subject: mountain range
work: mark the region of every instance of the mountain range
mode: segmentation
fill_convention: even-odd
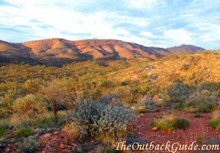
[[[66,64],[73,62],[85,61],[90,60],[109,60],[128,59],[132,59],[140,57],[144,57],[153,60],[157,59],[170,54],[175,54],[181,52],[185,52],[194,53],[205,49],[191,45],[185,45],[177,46],[169,48],[149,47],[144,46],[139,44],[118,40],[106,39],[96,39],[75,41],[65,40],[66,39],[52,38],[54,39],[49,39],[32,41],[20,43],[11,43],[4,41],[0,41],[0,65],[11,63],[19,63],[38,64],[42,64],[58,66]]]

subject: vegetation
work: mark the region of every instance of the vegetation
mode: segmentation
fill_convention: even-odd
[[[143,58],[137,58],[133,60],[105,61],[90,61],[70,64],[59,67],[46,66],[42,65],[10,64],[0,67],[0,137],[9,137],[14,136],[16,140],[24,139],[30,135],[34,134],[33,130],[39,128],[46,131],[53,128],[63,129],[66,135],[71,142],[82,140],[89,140],[101,142],[106,145],[97,149],[111,150],[115,141],[123,140],[127,135],[127,128],[131,122],[135,118],[134,111],[139,116],[149,113],[166,110],[171,111],[178,109],[180,111],[195,113],[195,117],[201,117],[202,113],[210,113],[218,109],[220,98],[220,67],[215,65],[220,65],[220,54],[209,52],[204,53],[172,55],[153,61]],[[189,126],[189,122],[185,119],[175,117],[171,115],[165,116],[152,122],[152,126],[162,130],[169,130],[184,129]],[[38,147],[38,140],[34,139],[23,144],[23,140],[18,146],[22,152],[34,152]],[[214,115],[210,122],[210,126],[218,130],[220,129],[220,119],[219,115]]]
[[[215,111],[213,114],[213,116],[209,123],[210,126],[217,130],[220,130],[220,111],[218,110],[219,111]]]
[[[182,118],[177,118],[173,116],[175,115],[164,115],[166,116],[162,116],[162,118],[156,120],[151,123],[152,126],[158,128],[160,130],[169,130],[167,131],[171,130],[184,129],[188,128],[190,124],[188,120],[187,122],[187,120]]]
[[[79,128],[81,133],[82,134],[86,136],[100,140],[110,146],[113,146],[118,139],[122,139],[126,135],[127,127],[130,121],[134,120],[136,118],[135,117],[134,113],[120,103],[119,102],[115,102],[113,98],[110,101],[109,97],[103,97],[100,102],[85,100],[79,103],[76,107],[73,113],[72,118],[72,122],[76,124]],[[109,101],[103,101],[103,99],[109,99]]]
[[[34,118],[35,117],[39,114],[44,113],[46,110],[46,108],[42,101],[36,97],[36,96],[32,94],[29,94],[24,97],[20,98],[19,98],[15,100],[12,106],[14,112],[19,113],[25,115],[30,118]]]
[[[41,142],[37,140],[32,138],[33,139],[29,139],[28,141],[22,143],[18,143],[18,147],[21,152],[26,153],[33,153],[38,151],[40,147],[41,143]]]
[[[0,125],[0,137],[2,137],[7,134],[8,130],[8,129],[7,125]]]
[[[34,134],[34,131],[32,129],[23,127],[21,128],[16,130],[15,132],[15,136],[16,138],[20,138],[27,137]]]

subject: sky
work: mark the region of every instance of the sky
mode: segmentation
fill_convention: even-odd
[[[53,38],[61,38],[71,40],[96,39],[115,39],[137,43],[147,46],[167,47],[176,46],[183,44],[191,44],[209,49],[220,49],[220,0],[0,0],[0,40],[16,43],[34,40]]]

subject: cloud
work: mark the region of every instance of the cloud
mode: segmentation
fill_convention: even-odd
[[[160,0],[124,0],[124,4],[129,7],[132,8],[142,9],[147,8],[151,8],[157,5],[159,1]]]
[[[145,31],[141,31],[140,34],[141,36],[148,37],[154,37],[156,36],[151,33],[152,32]]]
[[[172,39],[170,40],[176,44],[177,43],[190,43],[192,42],[191,33],[183,29],[170,29],[172,30],[168,30],[164,31],[164,34],[165,38]]]
[[[172,46],[184,43],[194,44],[203,47],[212,48],[212,46],[218,46],[220,31],[220,1],[215,1],[211,2],[207,0],[180,0],[174,1],[160,0],[118,0],[117,2],[109,0],[82,0],[78,1],[68,0],[33,0],[29,1],[25,0],[5,0],[0,2],[0,21],[1,39],[8,41],[17,42],[55,37],[59,37],[72,40],[97,38],[100,39],[104,38],[119,39],[143,44],[144,45],[153,45]]]
[[[0,8],[2,11],[0,15],[3,25],[11,28],[20,30],[22,25],[28,25],[27,31],[28,31],[35,37],[40,38],[59,37],[63,37],[67,39],[77,39],[86,38],[84,34],[89,34],[87,38],[91,37],[94,38],[123,38],[130,36],[130,32],[124,27],[120,27],[120,24],[126,24],[133,25],[133,27],[145,27],[148,25],[148,21],[145,18],[128,16],[122,14],[118,14],[114,12],[104,11],[88,12],[84,12],[67,9],[64,9],[58,6],[48,7],[45,3],[41,3],[38,1],[32,1],[23,5],[23,0],[18,0],[16,4],[21,6],[19,7],[1,6]],[[69,33],[63,33],[63,31],[69,31]],[[78,37],[80,32],[82,37]],[[14,13],[16,15],[14,18]]]

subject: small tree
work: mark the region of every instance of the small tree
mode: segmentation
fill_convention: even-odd
[[[67,88],[70,86],[68,81],[66,80],[54,80],[47,85],[49,86],[45,86],[41,88],[41,93],[46,100],[46,101],[49,105],[53,113],[55,120],[56,124],[58,120],[58,112],[61,105],[67,105],[71,107],[74,107],[76,99],[76,95],[74,90],[70,91],[71,90]]]
[[[31,118],[33,118],[37,116],[37,115],[46,111],[46,108],[43,102],[38,98],[34,95],[33,94],[29,94],[29,95],[24,96],[26,97],[19,98],[15,100],[12,107],[14,111],[25,115]]]

